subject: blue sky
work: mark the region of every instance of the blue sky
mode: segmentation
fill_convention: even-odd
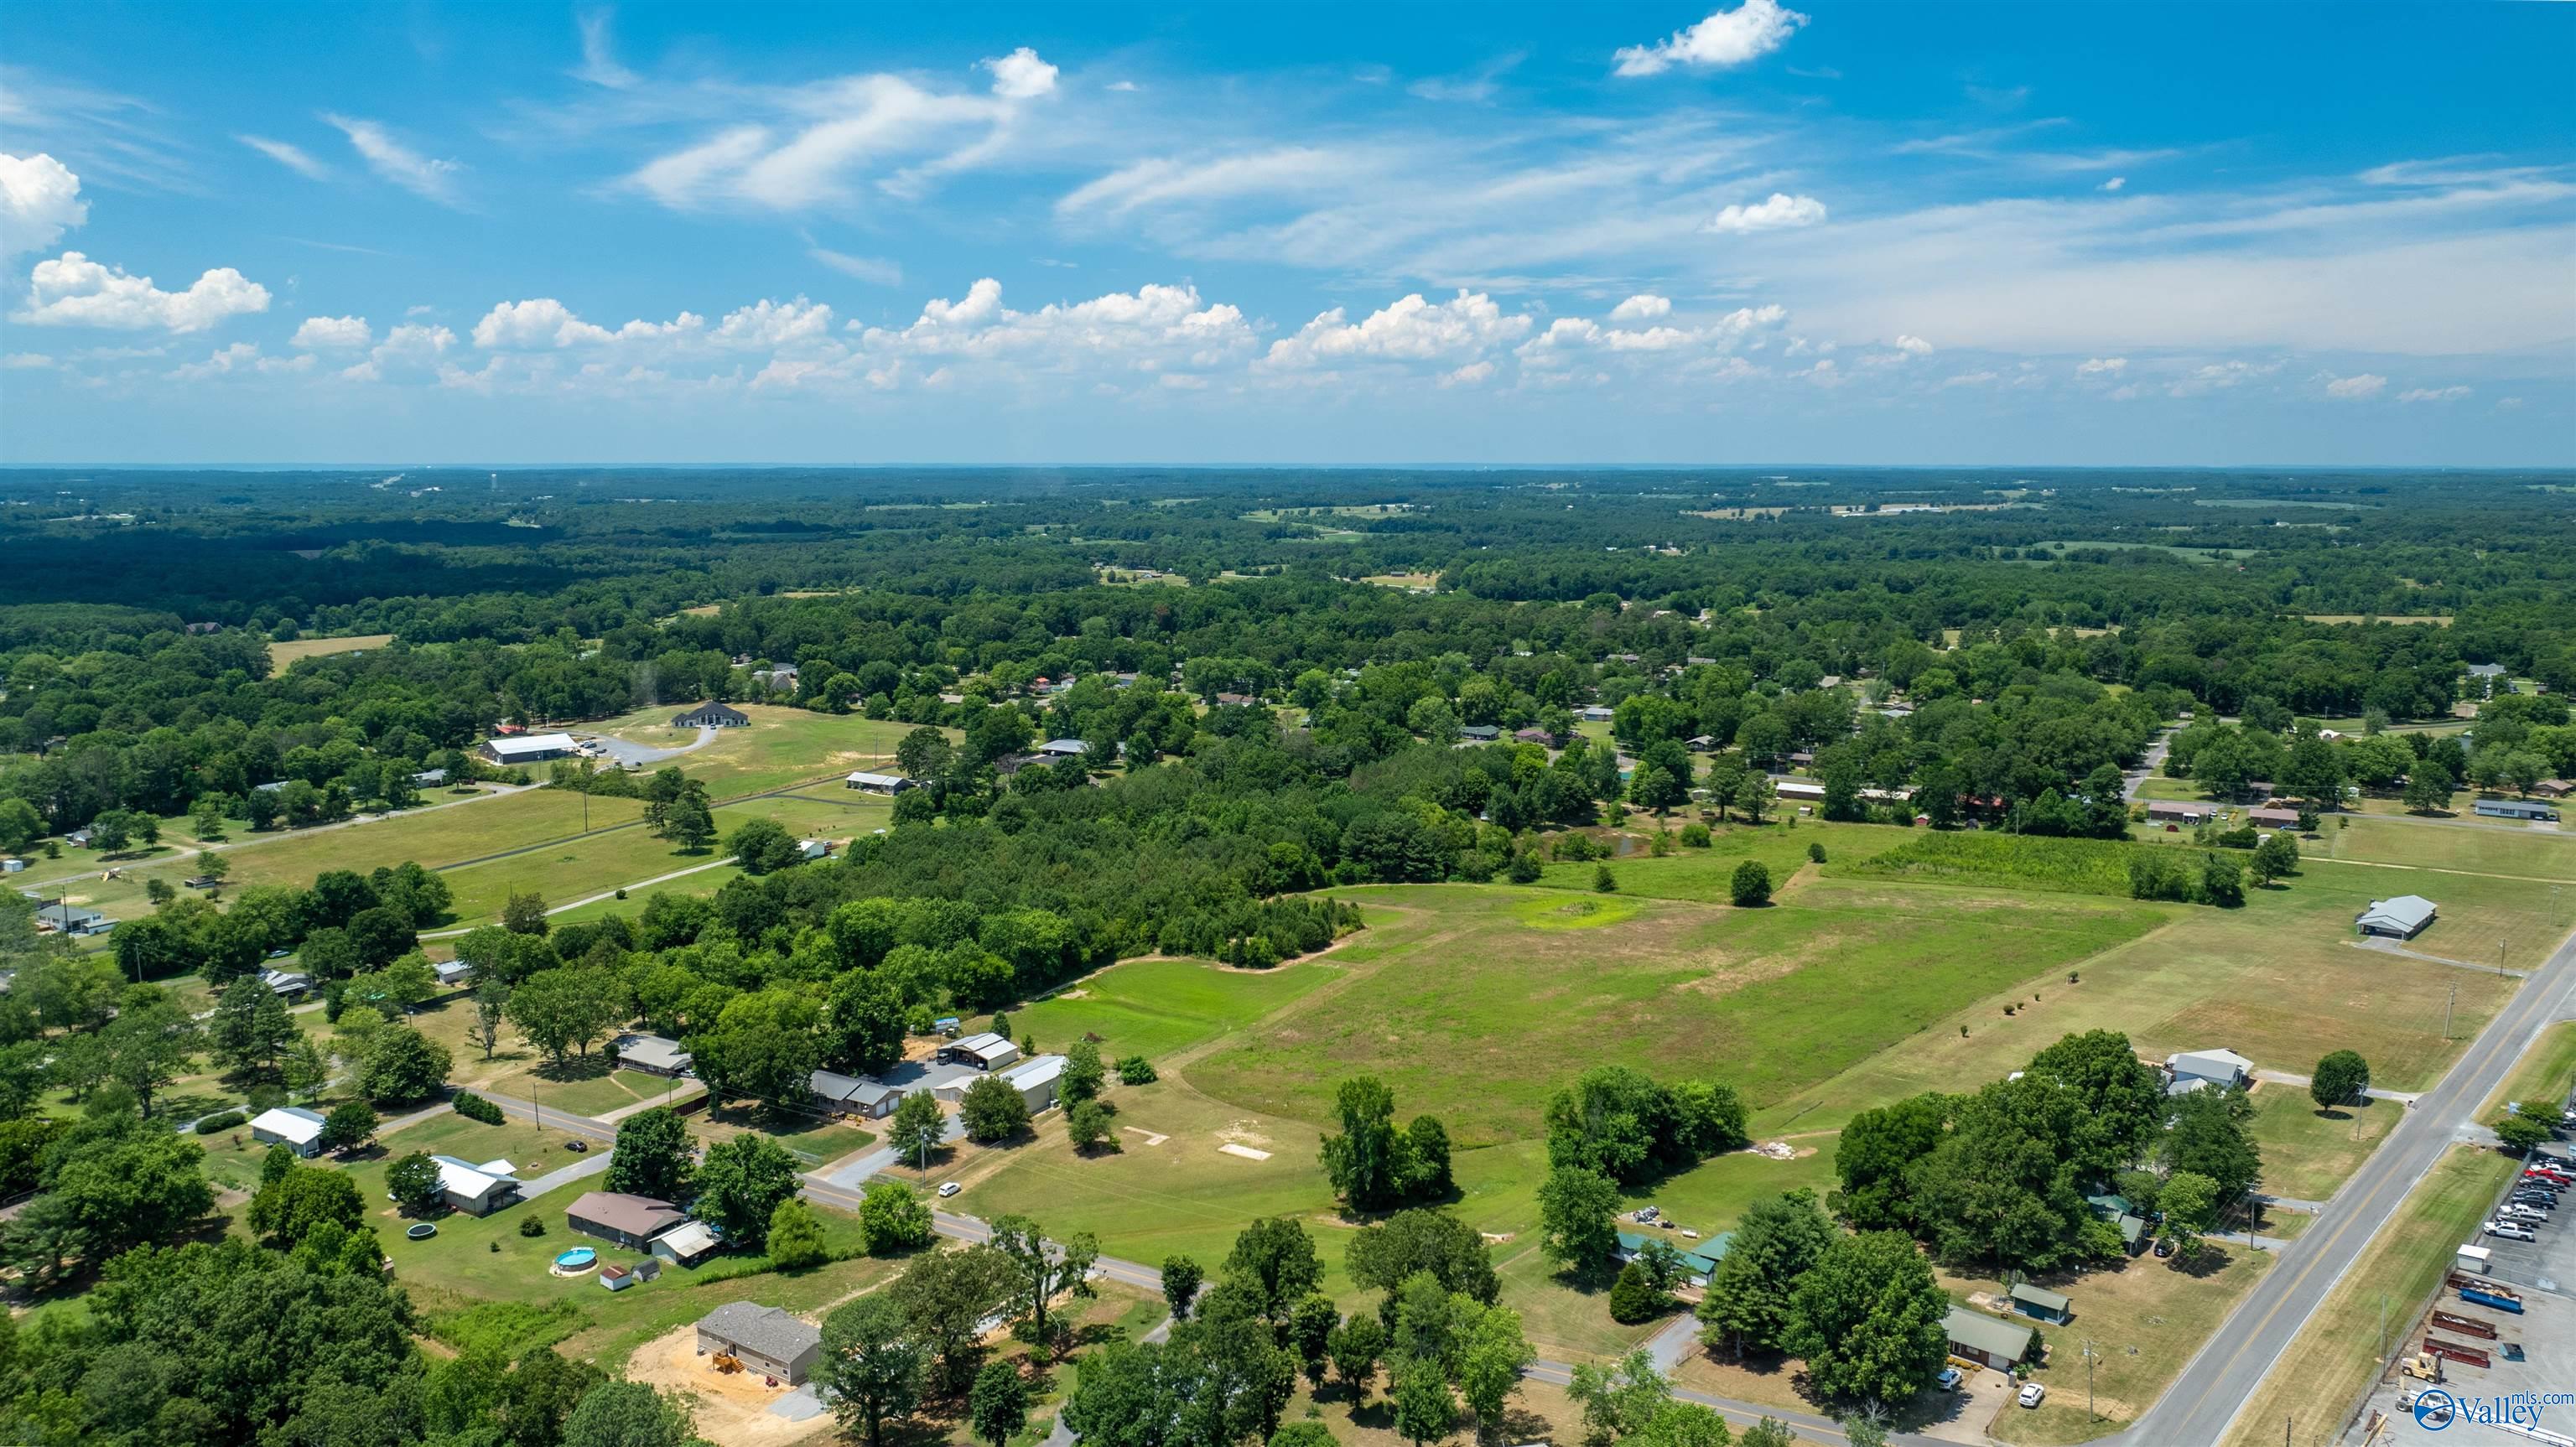
[[[2576,6],[1694,4],[1039,6],[27,5],[13,14],[0,99],[0,462],[1643,462],[2576,463]]]

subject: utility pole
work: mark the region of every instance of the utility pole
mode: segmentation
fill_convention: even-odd
[[[2456,980],[2451,986],[2446,1011],[2443,1039],[2447,1042],[2451,1037],[2452,1012],[2456,1002],[2457,985]]]
[[[2095,1405],[2094,1380],[2094,1366],[2098,1355],[2093,1341],[2089,1338],[2084,1341],[2082,1352],[2087,1370],[2088,1410],[2088,1423],[2099,1420]]]

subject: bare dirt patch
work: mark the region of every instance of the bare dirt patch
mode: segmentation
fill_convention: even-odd
[[[695,1325],[679,1328],[638,1348],[625,1368],[628,1379],[678,1391],[692,1397],[698,1433],[718,1447],[783,1447],[818,1437],[834,1429],[834,1420],[827,1416],[799,1422],[771,1415],[769,1406],[793,1390],[787,1386],[769,1387],[758,1371],[720,1373],[712,1364],[714,1358],[697,1356]]]

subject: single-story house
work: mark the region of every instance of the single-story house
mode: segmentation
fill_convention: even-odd
[[[2071,1300],[2065,1295],[2024,1282],[2014,1285],[2009,1294],[2016,1312],[2055,1324],[2063,1324],[2071,1318]]]
[[[1577,710],[1577,716],[1580,720],[1588,722],[1612,722],[1615,717],[1615,710],[1599,705],[1590,705]]]
[[[416,772],[412,775],[413,783],[424,788],[444,786],[448,781],[448,771],[444,768],[432,768]]]
[[[483,1216],[517,1198],[521,1183],[515,1177],[515,1167],[508,1160],[496,1160],[475,1164],[450,1155],[434,1154],[429,1157],[439,1170],[441,1195],[450,1207],[470,1215]]]
[[[2274,829],[2286,829],[2298,827],[2299,815],[2297,810],[2267,806],[2250,809],[2248,817],[2250,822],[2258,827]]]
[[[1502,736],[1499,727],[1490,725],[1471,725],[1460,728],[1460,734],[1463,739],[1476,742],[1494,742]]]
[[[70,832],[64,836],[65,842],[77,847],[86,848],[92,846],[93,836],[91,829],[83,828]]]
[[[464,960],[435,962],[432,967],[440,984],[444,986],[461,986],[471,982],[474,975],[474,966]]]
[[[2124,1250],[2133,1256],[2145,1246],[2149,1238],[2149,1223],[2140,1216],[2124,1211],[2114,1218],[2112,1224],[2120,1231]]]
[[[1707,1241],[1673,1240],[1658,1235],[1624,1230],[1617,1233],[1616,1259],[1624,1262],[1641,1254],[1650,1242],[1661,1241],[1674,1248],[1682,1262],[1688,1284],[1704,1288],[1727,1251],[1733,1236],[1733,1232],[1723,1233]]]
[[[2356,929],[2366,935],[2410,940],[2434,921],[2438,908],[2432,901],[2416,895],[2405,895],[2374,902],[2356,917]]]
[[[73,936],[85,936],[104,933],[113,928],[113,923],[103,914],[95,910],[58,903],[40,907],[36,912],[38,928]]]
[[[480,746],[480,752],[493,763],[504,766],[515,766],[567,757],[577,752],[577,745],[570,735],[562,732],[489,739]]]
[[[2195,801],[2177,801],[2155,800],[2147,803],[2148,822],[2198,824],[2206,821],[2213,816],[2213,806]]]
[[[836,1113],[874,1119],[890,1115],[900,1100],[900,1094],[875,1080],[818,1069],[810,1075],[809,1089],[825,1109]]]
[[[800,857],[809,862],[827,857],[832,847],[831,841],[817,838],[807,838],[799,841],[797,846]]]
[[[1032,1116],[1057,1105],[1066,1056],[1049,1054],[1034,1057],[1004,1072],[1001,1078],[1020,1092]]]
[[[749,677],[754,685],[770,692],[794,692],[799,684],[799,667],[793,664],[777,664],[769,668],[753,671]]]
[[[25,859],[14,856],[0,858],[0,873],[15,873],[24,871],[28,867],[28,863]]]
[[[764,1307],[745,1300],[721,1305],[697,1323],[698,1355],[730,1354],[750,1369],[801,1386],[820,1352],[820,1330],[777,1307]]]
[[[961,1064],[988,1071],[1012,1065],[1020,1059],[1019,1049],[1007,1038],[989,1031],[947,1043],[939,1048],[938,1059],[943,1063]]]
[[[1089,753],[1089,746],[1083,740],[1068,738],[1049,739],[1038,747],[1037,752],[1045,758],[1083,758]]]
[[[2215,1049],[2177,1053],[2168,1057],[2165,1067],[2168,1095],[2183,1095],[2202,1088],[2233,1089],[2247,1084],[2251,1080],[2252,1061],[2229,1050]]]
[[[672,722],[674,728],[730,728],[747,727],[750,722],[747,714],[726,704],[711,701],[675,717]]]
[[[564,1211],[572,1231],[642,1250],[657,1236],[690,1221],[684,1212],[665,1200],[624,1193],[590,1191],[577,1198]]]
[[[1516,730],[1513,737],[1516,742],[1537,744],[1543,746],[1552,746],[1554,742],[1553,736],[1543,729],[1533,727]]]
[[[720,1238],[703,1222],[689,1220],[655,1234],[647,1244],[652,1257],[685,1267],[693,1267],[714,1253],[721,1246]]]
[[[2524,820],[2553,821],[2560,817],[2558,809],[2548,804],[2533,800],[2511,800],[2479,799],[2473,805],[2474,813],[2481,816]]]
[[[2132,1202],[2124,1196],[2116,1193],[2100,1193],[2085,1196],[2087,1207],[2099,1218],[2108,1220],[2131,1212],[2134,1208]]]
[[[846,777],[845,788],[887,795],[894,795],[919,786],[914,780],[903,776],[855,770]]]
[[[2514,692],[2514,687],[2503,664],[2469,664],[2466,670],[2472,686],[2482,689],[2484,698],[2492,698],[2499,688],[2508,693]]]
[[[1814,754],[1807,750],[1794,750],[1788,756],[1791,763],[1797,766],[1808,766],[1814,763]]]
[[[1693,752],[1709,752],[1715,749],[1717,740],[1711,735],[1704,734],[1693,736],[1686,741],[1686,748]]]
[[[1825,795],[1824,786],[1814,781],[1775,775],[1771,781],[1775,797],[1781,799],[1807,801],[1821,801]]]
[[[662,1261],[649,1255],[629,1265],[603,1262],[598,1274],[599,1284],[611,1291],[623,1290],[640,1282],[655,1279],[660,1273]]]
[[[311,1157],[319,1154],[325,1119],[322,1114],[300,1107],[286,1106],[266,1110],[249,1122],[253,1140],[267,1144],[284,1144],[301,1156]]]
[[[1249,707],[1258,703],[1258,698],[1254,695],[1232,692],[1220,692],[1215,695],[1215,704],[1220,707]]]
[[[678,1042],[653,1034],[626,1033],[615,1037],[611,1046],[621,1067],[668,1077],[676,1077],[688,1072],[693,1057]]]
[[[1955,1305],[1945,1317],[1944,1326],[1951,1355],[2006,1371],[2025,1357],[2036,1336],[2035,1328],[1989,1316]]]
[[[314,983],[311,975],[306,972],[265,968],[260,972],[259,981],[273,993],[286,998],[296,998],[310,991]]]
[[[2537,781],[2532,785],[2531,792],[2545,797],[2556,798],[2568,797],[2572,793],[2576,793],[2576,783],[2561,778],[2548,778]]]

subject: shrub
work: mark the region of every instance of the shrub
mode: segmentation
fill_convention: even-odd
[[[1654,1287],[1640,1262],[1631,1259],[1620,1271],[1611,1289],[1609,1307],[1613,1320],[1623,1324],[1636,1324],[1650,1319],[1664,1310],[1667,1298]]]
[[[1134,1055],[1118,1059],[1115,1068],[1122,1084],[1139,1085],[1154,1082],[1158,1077],[1153,1065],[1143,1055]]]
[[[1507,868],[1507,876],[1512,883],[1525,885],[1537,882],[1542,877],[1542,863],[1534,850],[1520,852],[1513,855]]]
[[[1595,892],[1606,893],[1615,893],[1619,886],[1608,864],[1597,864],[1592,883],[1592,888]]]
[[[1751,907],[1766,904],[1770,899],[1772,884],[1768,868],[1758,861],[1747,859],[1739,864],[1733,874],[1730,884],[1731,901],[1738,907]]]
[[[1812,862],[1820,864],[1827,862],[1827,853],[1824,845],[1820,842],[1810,843],[1807,849],[1807,857]]]
[[[1686,823],[1680,831],[1680,842],[1684,847],[1695,848],[1709,848],[1712,840],[1711,832],[1704,823]]]
[[[451,1104],[456,1113],[479,1122],[492,1125],[502,1125],[506,1118],[502,1110],[497,1104],[470,1091],[459,1090],[452,1099]]]
[[[247,1118],[242,1111],[232,1110],[201,1118],[195,1123],[194,1132],[200,1135],[212,1135],[241,1126]]]
[[[547,1229],[542,1217],[533,1213],[528,1213],[521,1216],[517,1229],[520,1236],[532,1238],[544,1235]]]

